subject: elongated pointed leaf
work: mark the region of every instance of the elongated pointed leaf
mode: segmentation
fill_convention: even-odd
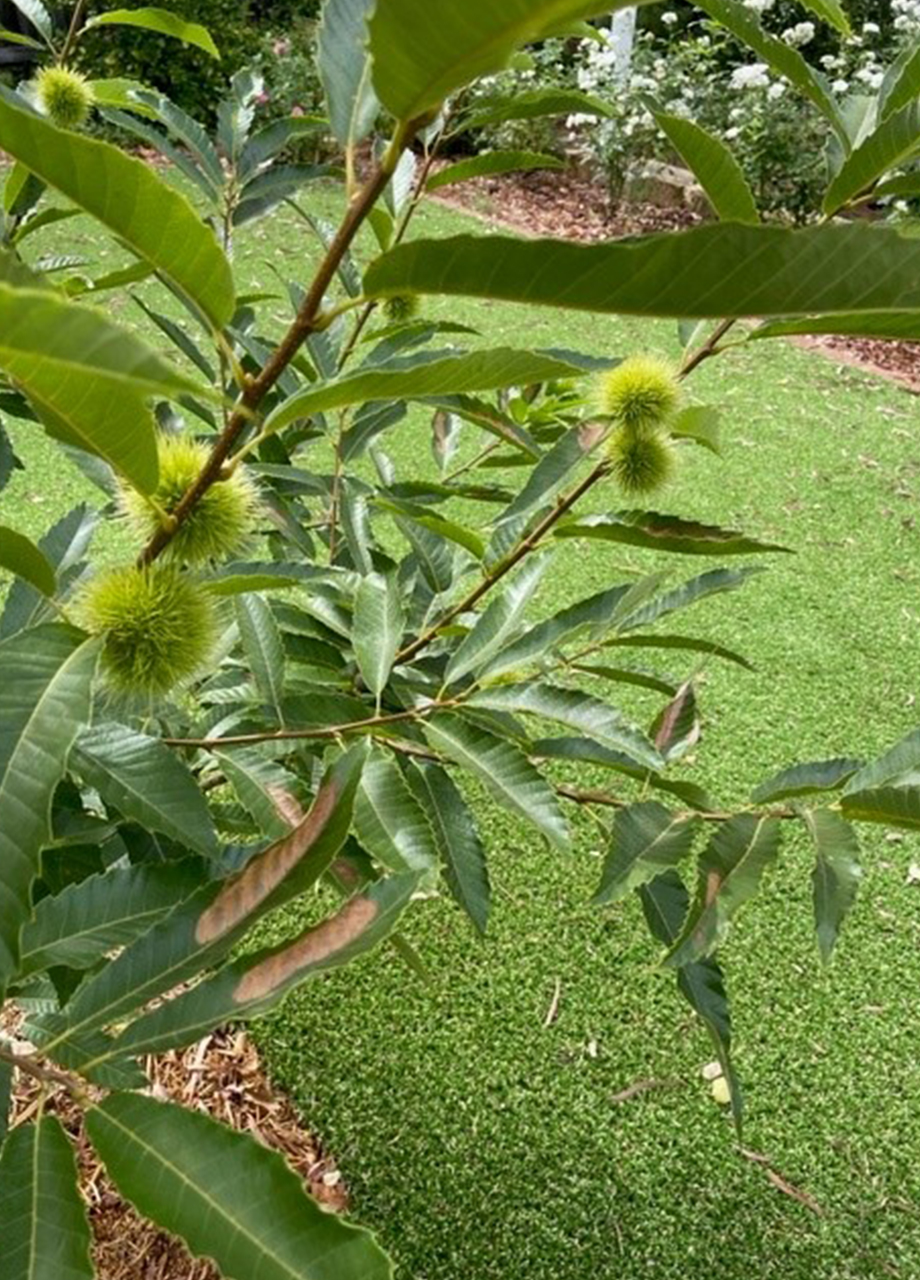
[[[877,312],[867,311],[848,314],[831,315],[823,314],[799,319],[770,321],[755,327],[748,335],[749,340],[754,340],[800,334],[834,334],[864,336],[906,341],[920,341],[920,312]],[[920,192],[920,174],[918,174],[917,192]],[[889,194],[899,194],[895,190]]]
[[[366,24],[372,0],[327,0],[323,7],[317,42],[318,68],[325,92],[329,110],[330,124],[338,142],[344,147],[352,146],[365,138],[372,128],[380,108],[371,81],[371,61]]]
[[[598,593],[561,611],[530,628],[495,655],[480,673],[482,679],[492,679],[508,672],[521,671],[554,650],[577,639],[586,641],[600,637],[623,616],[621,611],[630,594],[630,584],[624,584]]]
[[[7,1138],[0,1156],[0,1238],[3,1242],[3,1280],[92,1280],[94,1274],[90,1256],[90,1232],[86,1211],[78,1189],[76,1161],[72,1147],[58,1119],[47,1114],[35,1123],[19,1125]]]
[[[845,758],[837,758],[829,760],[796,765],[780,771],[751,792],[751,801],[755,804],[771,803],[787,798],[838,790],[860,769],[861,761]]]
[[[106,320],[97,309],[66,302],[60,295],[44,291],[16,289],[0,285],[0,366],[18,382],[51,433],[106,460],[137,487],[149,493],[156,485],[158,476],[155,423],[143,399],[154,393],[170,395],[199,389],[132,334]]]
[[[98,513],[81,504],[57,521],[39,541],[39,548],[54,568],[61,587],[67,587],[81,571],[82,558],[86,551],[98,521]],[[46,597],[20,579],[14,582],[9,592],[0,622],[0,637],[6,637],[51,618],[53,614]]]
[[[674,590],[662,594],[623,618],[619,629],[626,631],[649,625],[670,613],[684,609],[700,600],[725,591],[735,590],[763,570],[757,565],[736,570],[720,569],[710,571],[686,582]]]
[[[89,719],[92,681],[98,660],[100,645],[69,626],[53,624],[24,632],[0,645],[0,884],[0,996],[18,967],[21,929],[31,913],[30,889],[39,871],[40,853],[51,836],[51,804],[54,791],[63,777],[70,748],[81,726]]]
[[[832,26],[843,35],[847,36],[852,33],[847,15],[839,0],[801,0],[802,4],[823,21]]]
[[[13,1066],[7,1061],[3,1059],[0,1063],[0,1148],[1,1150],[7,1135],[12,1095],[12,1088]]]
[[[502,541],[503,527],[510,527],[519,536],[525,527],[524,519],[550,502],[559,491],[572,473],[598,446],[604,435],[604,431],[594,426],[583,426],[565,432],[558,442],[545,454],[534,468],[520,492],[501,514],[496,524],[496,530],[492,545],[497,552]]]
[[[826,808],[807,811],[804,818],[815,845],[817,857],[813,875],[813,898],[816,928],[821,956],[825,962],[829,961],[843,921],[854,902],[862,873],[858,862],[859,842],[853,827],[837,813]]]
[[[214,759],[235,792],[240,802],[253,819],[261,833],[273,839],[281,839],[290,831],[293,823],[287,820],[281,811],[285,799],[293,795],[297,779],[278,764],[260,755],[256,749],[234,749],[226,752],[214,752]]]
[[[766,868],[778,856],[780,841],[780,825],[778,820],[764,815],[740,814],[719,825],[699,859],[697,892],[680,935],[666,957],[666,964],[677,968],[710,955],[726,932],[737,909],[757,891]]]
[[[826,118],[843,144],[847,146],[848,141],[846,128],[840,108],[823,76],[809,65],[801,54],[784,40],[765,31],[752,11],[737,0],[697,0],[697,6],[726,28],[807,97]]]
[[[466,701],[466,705],[516,713],[528,713],[563,724],[612,750],[623,752],[637,764],[655,770],[663,766],[662,756],[640,730],[628,721],[621,712],[589,694],[536,681],[531,683],[510,685],[502,684],[482,690]]]
[[[252,858],[234,878],[206,885],[133,944],[78,991],[66,1009],[66,1022],[56,1041],[63,1043],[109,1024],[226,956],[255,920],[313,885],[324,873],[346,839],[352,818],[354,797],[365,755],[364,745],[358,745],[331,766],[305,819],[285,837]]]
[[[614,637],[605,642],[605,647],[617,648],[621,647],[673,649],[713,656],[738,665],[748,670],[754,669],[751,663],[743,656],[712,641],[697,638],[674,635],[628,635]]]
[[[683,117],[656,110],[653,114],[655,121],[696,177],[720,220],[756,224],[760,221],[755,200],[740,165],[724,142],[697,124]]]
[[[301,1181],[280,1155],[248,1136],[232,1132],[203,1114],[134,1094],[112,1095],[87,1115],[87,1130],[112,1179],[124,1196],[157,1225],[183,1239],[193,1254],[213,1258],[227,1280],[333,1280],[390,1280],[393,1270],[371,1235],[322,1210],[305,1192]]]
[[[374,753],[365,766],[355,803],[355,830],[361,844],[380,863],[390,871],[398,872],[413,871],[430,874],[438,863],[438,851],[431,826],[402,773],[390,757],[382,753]]]
[[[0,146],[36,175],[98,220],[192,300],[217,327],[229,322],[234,310],[234,288],[229,264],[211,229],[202,222],[186,198],[158,177],[150,166],[125,154],[123,150],[70,131],[60,130],[36,114],[16,106],[10,95],[0,95]]]
[[[506,348],[453,354],[421,360],[393,361],[385,368],[359,371],[323,385],[297,392],[270,414],[266,422],[266,429],[279,430],[298,419],[359,403],[449,395],[531,383],[573,375],[576,371],[570,364],[549,355]]]
[[[677,973],[678,988],[707,1027],[730,1089],[732,1110],[736,1131],[740,1137],[743,1109],[742,1091],[731,1058],[731,1013],[721,968],[714,956],[684,965]],[[639,891],[645,916],[651,932],[663,944],[670,946],[679,935],[689,904],[688,892],[677,871],[668,870],[649,883],[642,885]]]
[[[348,900],[335,914],[276,946],[235,960],[210,979],[164,1004],[129,1027],[115,1044],[113,1052],[143,1053],[160,1052],[194,1043],[210,1030],[226,1022],[255,1017],[274,1007],[291,988],[322,972],[341,967],[376,947],[391,934],[420,884],[420,873],[408,872],[378,880]]]
[[[205,876],[204,865],[193,859],[164,865],[146,864],[117,868],[70,885],[59,894],[42,898],[22,931],[20,974],[25,975],[57,964],[79,969],[88,968],[113,949],[127,945],[199,888]]]
[[[908,43],[886,72],[878,97],[878,118],[883,120],[915,100],[920,94],[920,44]]]
[[[420,762],[412,765],[407,774],[408,783],[429,819],[444,867],[445,877],[454,899],[467,913],[480,934],[485,934],[490,909],[491,891],[484,848],[478,834],[473,815],[447,771],[438,765]]]
[[[370,23],[370,46],[374,61],[373,70],[374,86],[384,107],[400,120],[413,121],[437,108],[453,91],[479,77],[503,69],[516,49],[580,18],[625,7],[621,0],[605,4],[583,0],[507,0],[499,6],[488,0],[467,0],[461,5],[420,7],[414,0],[391,0],[375,7]]]
[[[386,686],[405,626],[405,618],[399,586],[395,577],[386,577],[375,573],[362,578],[356,593],[355,602],[353,641],[356,659],[364,683],[372,694],[379,695]]]
[[[554,536],[562,538],[574,537],[622,543],[679,554],[719,556],[749,554],[755,552],[790,552],[788,548],[761,542],[738,532],[654,512],[635,510],[569,519],[559,523],[554,530]]]
[[[51,15],[42,0],[10,0],[13,5],[40,33],[48,43],[51,40],[54,32]]]
[[[424,732],[431,745],[480,780],[500,803],[536,826],[554,846],[564,848],[568,846],[569,834],[566,822],[552,790],[540,774],[515,746],[454,715],[438,715],[425,722]]]
[[[556,156],[528,151],[486,151],[476,156],[457,161],[435,172],[426,182],[426,189],[430,192],[447,185],[456,184],[480,177],[514,172],[565,168],[564,162]]]
[[[518,627],[543,575],[549,566],[550,557],[544,554],[530,557],[523,568],[501,594],[492,601],[451,656],[445,672],[445,682],[452,683],[475,671],[480,670],[500,651]]]
[[[669,764],[681,758],[698,742],[701,735],[701,725],[694,686],[692,680],[686,682],[679,688],[671,702],[656,716],[650,731],[656,747]]]
[[[422,239],[398,246],[371,264],[365,276],[365,291],[374,297],[407,292],[467,295],[608,313],[704,318],[767,316],[920,308],[920,243],[894,230],[854,222],[803,229],[716,224],[681,232],[593,244],[493,236],[458,236],[435,241]]]
[[[697,828],[696,818],[674,814],[655,800],[631,805],[619,811],[614,820],[611,842],[605,861],[600,885],[592,901],[598,905],[618,900],[628,892],[655,879],[664,869],[675,866],[691,852]]]
[[[188,770],[170,749],[157,740],[116,723],[102,723],[80,733],[71,756],[71,767],[84,781],[98,792],[107,805],[147,829],[159,832],[187,847],[210,857],[216,856],[218,849],[216,833],[204,798]]]
[[[834,213],[862,193],[869,191],[876,180],[889,170],[896,167],[915,154],[920,147],[920,102],[912,101],[890,116],[851,153],[828,188],[823,201],[823,209],[826,214]]]
[[[920,769],[920,729],[912,731],[876,760],[866,764],[850,777],[845,788],[846,792],[860,792],[875,789],[884,784],[896,784],[906,775],[913,774]]]
[[[586,738],[563,737],[537,740],[532,743],[531,756],[538,760],[560,760],[609,769],[666,794],[673,795],[690,807],[703,811],[711,811],[715,806],[707,792],[694,783],[673,779],[640,766],[626,753],[612,750]]]
[[[44,595],[49,597],[53,596],[56,588],[56,577],[54,570],[41,550],[23,535],[5,525],[0,525],[0,567],[23,579]]]
[[[669,424],[668,429],[671,435],[679,439],[688,439],[718,456],[721,456],[721,413],[715,407],[703,405],[690,405],[683,408]]]
[[[214,58],[219,59],[220,53],[207,29],[202,25],[186,21],[171,11],[153,7],[133,9],[110,10],[89,19],[85,25],[87,29],[107,25],[131,26],[169,36],[199,48]]]
[[[841,813],[850,820],[877,823],[889,827],[912,831],[920,829],[920,790],[917,786],[901,787],[892,785],[846,794],[841,798]]]
[[[279,629],[269,606],[262,596],[249,592],[234,599],[235,612],[246,657],[251,669],[259,694],[271,707],[279,724],[284,724],[285,653]]]
[[[479,102],[463,122],[465,128],[475,129],[512,120],[531,119],[546,116],[576,114],[601,117],[607,117],[614,113],[612,108],[600,98],[575,89],[555,88],[543,88]]]

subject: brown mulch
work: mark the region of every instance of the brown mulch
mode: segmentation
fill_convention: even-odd
[[[338,1170],[302,1125],[289,1101],[275,1092],[263,1071],[257,1052],[243,1030],[223,1030],[210,1035],[185,1051],[168,1053],[146,1060],[152,1096],[194,1107],[278,1150],[303,1180],[306,1188],[325,1208],[338,1212],[347,1209],[347,1194]],[[63,1091],[46,1103],[46,1109],[57,1115],[76,1142],[81,1191],[88,1208],[94,1237],[93,1256],[99,1280],[220,1280],[219,1272],[206,1260],[193,1260],[182,1244],[137,1215],[113,1188],[84,1134],[79,1109]],[[38,1098],[36,1082],[17,1072],[12,1123],[25,1122],[34,1112]],[[14,1030],[5,1017],[5,1032]]]
[[[586,178],[554,171],[538,171],[471,180],[436,197],[443,203],[464,210],[498,226],[508,226],[530,235],[563,237],[588,242],[617,237],[680,229],[701,224],[700,216],[683,209],[661,209],[651,205],[619,205],[611,201],[603,186]],[[829,358],[900,382],[911,390],[920,391],[920,343],[834,336],[804,338],[804,343]]]

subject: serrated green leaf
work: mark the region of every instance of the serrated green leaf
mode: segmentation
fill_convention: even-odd
[[[731,1059],[731,1015],[722,970],[714,956],[684,965],[677,973],[678,988],[707,1027],[730,1089],[732,1112],[736,1131],[740,1140],[743,1111],[743,1101],[741,1087]],[[659,941],[669,947],[678,937],[688,909],[689,895],[677,871],[668,870],[649,883],[641,886],[639,891],[644,913],[651,932]]]
[[[379,105],[371,81],[371,60],[367,42],[367,20],[372,0],[327,0],[323,7],[317,42],[318,68],[328,103],[330,122],[337,141],[344,147],[352,146],[362,141],[372,129],[379,111]]]
[[[111,1178],[125,1197],[160,1227],[182,1238],[194,1255],[214,1258],[226,1280],[339,1280],[391,1280],[392,1268],[371,1234],[323,1211],[305,1192],[301,1180],[279,1155],[249,1136],[233,1132],[199,1112],[133,1094],[112,1095],[87,1114],[87,1131]]]
[[[819,18],[833,27],[844,36],[848,36],[852,33],[849,20],[839,0],[801,0],[802,4]]]
[[[0,865],[4,869],[0,881],[0,997],[19,964],[21,929],[31,913],[31,886],[39,870],[40,854],[51,837],[51,805],[54,791],[63,777],[70,748],[82,725],[89,719],[92,682],[100,652],[99,641],[87,641],[83,633],[58,623],[23,632],[0,645]]]
[[[257,919],[316,883],[344,843],[351,825],[354,797],[365,756],[364,744],[353,748],[329,767],[308,815],[287,836],[251,858],[241,871],[229,880],[207,884],[134,943],[78,990],[66,1009],[65,1023],[52,1044],[63,1044],[113,1022],[225,957]]]
[[[41,898],[21,935],[20,975],[26,975],[54,965],[63,965],[77,969],[88,968],[113,949],[129,944],[200,886],[206,874],[203,864],[194,859],[162,865],[148,864],[116,868],[69,885],[61,893]]]
[[[662,756],[640,730],[630,723],[621,712],[589,694],[537,681],[522,684],[498,685],[477,692],[465,702],[466,706],[534,715],[560,723],[583,734],[611,750],[624,752],[635,764],[654,770],[664,766]]]
[[[361,579],[355,597],[353,644],[360,673],[369,691],[378,696],[387,684],[395,657],[399,649],[405,625],[405,620],[400,587],[395,577],[388,577],[375,573]]]
[[[751,566],[736,570],[720,569],[710,571],[689,580],[674,590],[662,594],[622,619],[619,630],[627,631],[646,626],[669,614],[686,608],[700,600],[715,594],[740,588],[748,579],[763,571],[759,566]]]
[[[351,898],[335,914],[274,947],[245,956],[224,967],[215,976],[171,1000],[131,1025],[117,1041],[112,1052],[149,1053],[192,1044],[217,1025],[261,1015],[277,1004],[290,989],[319,974],[343,966],[374,949],[391,934],[420,884],[420,872],[407,872],[377,880]]]
[[[699,405],[689,405],[679,412],[669,424],[668,429],[671,435],[679,439],[689,439],[718,456],[721,456],[721,415],[718,409],[711,406]]]
[[[293,824],[285,819],[278,806],[287,797],[295,795],[296,778],[276,763],[259,755],[257,750],[235,749],[224,752],[214,751],[213,757],[244,807],[253,819],[261,833],[272,839],[281,839],[290,831]]]
[[[675,780],[640,766],[626,753],[612,750],[586,738],[563,737],[537,740],[532,743],[531,757],[541,760],[560,760],[592,765],[612,770],[659,791],[675,796],[686,805],[701,811],[710,811],[715,807],[707,792],[694,783]]]
[[[778,856],[780,841],[780,822],[766,815],[740,814],[719,825],[699,858],[697,891],[681,933],[666,957],[668,966],[677,968],[709,956],[724,936],[737,909],[757,891],[766,868]]]
[[[430,823],[409,787],[403,775],[392,759],[381,752],[375,752],[365,765],[355,804],[355,830],[361,844],[381,865],[394,872],[413,871],[429,875],[438,863],[438,852]]]
[[[564,162],[554,155],[525,151],[486,151],[474,156],[457,161],[433,173],[427,180],[426,190],[430,192],[447,185],[461,183],[478,177],[524,171],[556,169],[565,168]]]
[[[445,683],[452,683],[477,670],[481,671],[503,647],[518,627],[543,575],[549,566],[550,556],[544,553],[529,558],[513,580],[488,606],[451,656],[444,674]]]
[[[655,121],[695,176],[720,220],[756,224],[760,221],[755,200],[741,167],[728,147],[718,138],[691,120],[659,110],[652,110]]]
[[[614,820],[610,845],[605,861],[600,884],[592,902],[598,905],[618,900],[628,892],[655,879],[664,869],[675,866],[691,853],[698,823],[694,816],[676,815],[655,800],[630,805],[618,811]]]
[[[45,1114],[36,1123],[18,1125],[8,1136],[0,1154],[0,1238],[3,1242],[4,1280],[92,1280],[94,1272],[90,1257],[90,1230],[86,1211],[78,1189],[76,1159],[63,1127],[55,1117]]]
[[[491,890],[485,854],[472,813],[447,771],[438,765],[419,761],[411,764],[406,776],[412,790],[428,817],[442,860],[446,880],[454,898],[470,918],[480,935],[486,932],[491,902]]]
[[[849,778],[845,789],[846,793],[872,790],[884,784],[900,785],[900,780],[920,769],[920,729],[912,731],[876,760],[865,764]]]
[[[220,53],[207,29],[202,25],[186,21],[173,12],[161,8],[147,7],[134,9],[111,10],[88,19],[85,25],[86,29],[107,25],[131,26],[169,36],[201,49],[215,59],[220,59]]]
[[[52,598],[56,589],[56,574],[46,557],[28,538],[5,525],[0,525],[0,569],[4,569],[27,582],[44,595]]]
[[[920,93],[920,47],[915,43],[908,43],[887,70],[878,95],[878,119],[883,120],[916,99]]]
[[[269,704],[279,725],[284,725],[285,656],[279,629],[269,606],[263,597],[253,592],[236,596],[234,600],[235,614],[246,658],[250,666],[259,695]]]
[[[920,830],[920,788],[893,785],[850,793],[845,793],[841,799],[841,812],[848,819],[882,824],[889,827],[907,830]]]
[[[693,681],[687,681],[678,690],[674,697],[654,719],[650,733],[665,762],[670,764],[684,756],[688,750],[698,742],[701,730],[700,720]]]
[[[751,663],[743,656],[712,641],[676,635],[628,635],[613,637],[606,641],[604,647],[624,647],[674,649],[714,656],[741,666],[748,670],[754,669]]]
[[[688,230],[591,244],[564,241],[464,235],[437,240],[418,239],[402,244],[372,263],[365,274],[365,292],[372,298],[407,292],[484,297],[605,313],[716,319],[840,312],[920,309],[920,242],[892,228],[874,227],[858,221],[791,230],[783,227],[718,224]]]
[[[374,86],[384,107],[399,120],[412,121],[437,109],[454,90],[486,74],[502,70],[518,48],[574,21],[627,6],[620,0],[605,5],[587,0],[507,0],[498,7],[489,0],[468,0],[462,5],[420,7],[414,0],[391,0],[376,6],[369,24]]]
[[[861,768],[861,761],[845,758],[836,758],[824,761],[801,764],[782,770],[756,788],[751,794],[751,801],[755,804],[772,803],[783,799],[839,789]]]
[[[454,353],[423,359],[393,360],[385,368],[360,370],[331,382],[297,392],[279,405],[266,420],[266,430],[276,431],[301,418],[356,404],[412,398],[436,397],[530,383],[574,375],[573,367],[560,359],[534,352],[498,348],[493,350]]]
[[[96,219],[184,293],[218,327],[230,322],[234,309],[234,291],[230,266],[211,228],[203,223],[185,197],[157,176],[150,166],[125,154],[123,150],[73,132],[58,129],[39,116],[16,105],[13,96],[5,92],[0,95],[0,145],[39,178],[62,193]]]
[[[188,770],[170,749],[158,740],[116,723],[104,723],[82,731],[71,753],[70,767],[89,785],[96,789],[106,804],[147,829],[160,832],[181,844],[210,858],[216,857],[218,849],[217,838],[205,800]]]
[[[584,538],[615,542],[678,554],[701,555],[738,555],[756,552],[790,552],[789,548],[760,541],[733,530],[727,530],[674,516],[647,511],[634,510],[572,518],[562,521],[554,528],[554,536],[561,538]]]
[[[569,843],[568,827],[552,789],[517,747],[456,715],[440,714],[427,720],[424,725],[424,733],[430,744],[481,781],[502,805],[535,825],[555,847],[566,848]]]
[[[830,315],[822,314],[799,319],[770,321],[756,326],[748,335],[748,341],[800,334],[835,334],[887,338],[905,341],[920,341],[920,312],[878,312],[866,311],[849,314]]]
[[[13,5],[39,32],[47,42],[51,42],[54,32],[53,23],[50,13],[42,0],[9,0]]]
[[[825,193],[823,207],[825,214],[831,215],[863,193],[870,191],[876,179],[914,155],[920,147],[920,102],[912,101],[891,115],[882,123],[849,155]]]
[[[817,809],[805,812],[804,819],[815,845],[817,857],[812,879],[815,922],[821,956],[825,963],[829,960],[843,921],[854,902],[862,872],[858,864],[859,844],[855,831],[849,823],[832,810]]]

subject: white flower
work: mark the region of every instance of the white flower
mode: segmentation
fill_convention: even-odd
[[[767,92],[767,95],[770,100],[777,100],[783,96],[786,90],[786,85],[782,82],[778,82],[771,84]]]
[[[740,90],[751,88],[766,87],[770,84],[767,64],[759,63],[753,63],[740,66],[734,69],[731,76],[730,87],[734,90]]]
[[[662,22],[669,26],[675,24],[678,20],[678,15],[672,11],[667,11],[662,16]]]
[[[833,82],[831,87],[834,93],[841,95],[846,93],[849,89],[849,85],[847,81],[842,79],[838,79]]]
[[[772,8],[774,0],[744,0],[745,7],[759,14],[761,14]]]
[[[816,28],[814,24],[808,21],[799,23],[794,26],[783,31],[782,38],[789,45],[796,47],[809,43],[814,37]]]
[[[869,35],[878,34],[880,33],[880,26],[874,22],[868,21],[863,24],[862,30],[863,34]]]
[[[727,140],[732,140],[738,137],[741,132],[740,128],[736,126],[732,126],[724,132],[724,138]]]
[[[856,78],[871,88],[876,89],[880,87],[884,78],[884,72],[880,69],[872,66],[868,66],[861,69],[856,72]]]
[[[894,201],[893,209],[900,214],[905,214],[909,212],[909,206],[907,202],[903,200]]]

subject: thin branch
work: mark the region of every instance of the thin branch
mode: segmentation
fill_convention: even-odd
[[[87,6],[87,0],[79,0],[75,6],[63,48],[59,59],[62,66],[66,63],[76,41]]]
[[[87,1102],[87,1096],[81,1085],[71,1076],[52,1067],[44,1065],[30,1055],[18,1054],[0,1045],[0,1059],[10,1064],[22,1072],[45,1085],[58,1085],[67,1089],[74,1097],[82,1102]]]
[[[370,732],[393,724],[422,719],[435,712],[452,708],[457,704],[456,698],[429,703],[423,707],[385,715],[378,715],[361,720],[341,724],[301,730],[290,729],[215,738],[162,738],[162,742],[167,746],[209,749],[218,749],[229,746],[239,746],[272,741],[289,741],[335,738],[357,732]]]
[[[716,354],[720,340],[729,332],[736,322],[735,318],[729,318],[721,321],[703,344],[685,359],[679,371],[679,378],[684,379],[707,359]]]
[[[339,266],[368,214],[387,185],[403,151],[408,145],[415,130],[414,123],[399,128],[383,158],[375,168],[367,182],[352,202],[322,261],[294,322],[258,374],[247,382],[226,427],[217,440],[200,474],[173,511],[169,526],[158,530],[141,553],[138,563],[145,565],[151,563],[162,553],[208,488],[220,479],[222,471],[239,437],[250,424],[259,406],[275,385],[310,334],[321,326],[323,300]]]
[[[432,626],[396,655],[396,663],[403,663],[413,658],[436,638],[441,630],[458,616],[470,609],[528,554],[532,551],[563,515],[567,513],[596,482],[608,473],[609,463],[605,460],[596,466],[586,478],[568,494],[562,497],[553,508],[518,545],[515,550],[485,575],[477,586],[457,604],[451,608]]]

